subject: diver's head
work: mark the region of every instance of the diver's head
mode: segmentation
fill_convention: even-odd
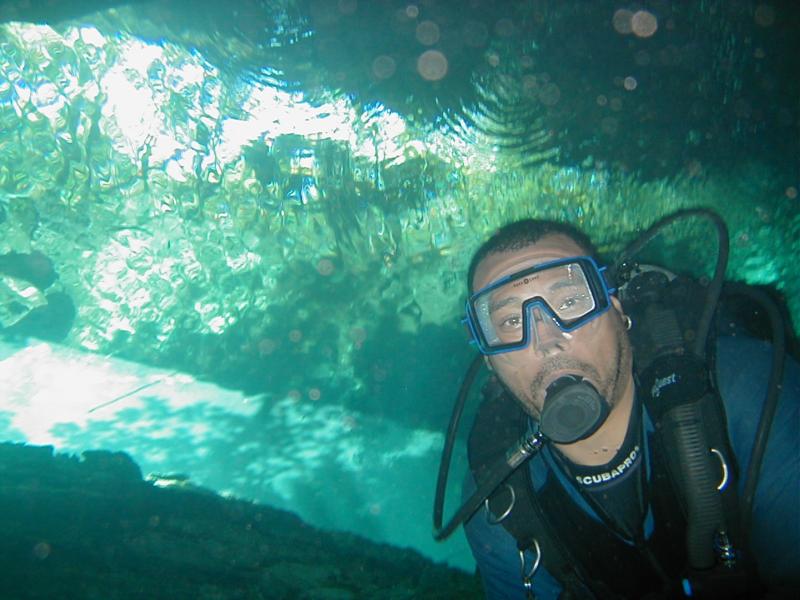
[[[527,220],[512,224],[500,230],[477,252],[470,268],[470,294],[467,306],[467,320],[474,339],[490,367],[533,417],[541,420],[548,391],[566,376],[586,385],[585,391],[596,390],[612,410],[624,394],[632,394],[632,365],[631,350],[620,302],[610,294],[603,272],[594,259],[594,248],[584,234],[568,225],[546,221]]]
[[[543,238],[558,235],[568,238],[580,249],[579,254],[589,256],[599,262],[599,255],[589,237],[579,229],[569,224],[556,221],[533,219],[524,219],[506,225],[498,230],[476,251],[471,260],[468,271],[468,293],[478,289],[475,285],[475,277],[477,269],[484,259],[491,254],[507,252],[526,248],[535,244]]]

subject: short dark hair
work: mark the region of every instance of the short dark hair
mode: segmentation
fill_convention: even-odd
[[[568,223],[548,220],[532,219],[525,219],[505,225],[494,233],[474,254],[469,267],[467,280],[468,288],[468,293],[472,293],[473,279],[478,265],[490,254],[517,250],[534,244],[543,238],[550,235],[562,235],[574,241],[588,255],[598,260],[598,253],[594,245],[586,234],[576,227]]]

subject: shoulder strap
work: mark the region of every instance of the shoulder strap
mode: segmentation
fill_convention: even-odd
[[[528,462],[524,462],[522,466],[512,473],[506,480],[488,499],[489,510],[494,517],[508,513],[499,522],[515,539],[520,551],[533,550],[538,543],[542,561],[548,571],[564,586],[564,598],[613,597],[607,589],[596,589],[596,584],[590,587],[588,577],[553,530],[546,517],[537,498]],[[512,399],[499,382],[493,379],[483,388],[484,400],[480,407],[470,434],[468,446],[470,467],[477,482],[485,477],[486,469],[527,431],[528,417],[518,404]]]

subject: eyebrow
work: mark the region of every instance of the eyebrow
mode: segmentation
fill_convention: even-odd
[[[498,302],[493,302],[489,304],[488,311],[490,314],[500,309],[509,304],[514,303],[521,303],[520,298],[516,296],[510,296]]]
[[[517,303],[521,304],[523,300],[518,296],[509,296],[497,302],[493,302],[489,304],[488,311],[490,314],[498,310],[511,303]],[[554,291],[562,288],[571,287],[576,287],[578,284],[570,278],[563,278],[555,282],[546,289],[549,291]]]
[[[560,289],[566,287],[576,287],[578,284],[570,277],[563,279],[559,280],[549,287],[550,290],[555,290]]]

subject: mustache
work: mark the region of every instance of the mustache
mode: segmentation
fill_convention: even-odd
[[[535,395],[537,391],[542,390],[545,381],[555,373],[565,371],[574,371],[587,377],[594,380],[596,385],[602,384],[601,378],[600,374],[594,366],[588,363],[566,356],[559,356],[546,361],[539,370],[531,382],[530,387],[531,393]]]

